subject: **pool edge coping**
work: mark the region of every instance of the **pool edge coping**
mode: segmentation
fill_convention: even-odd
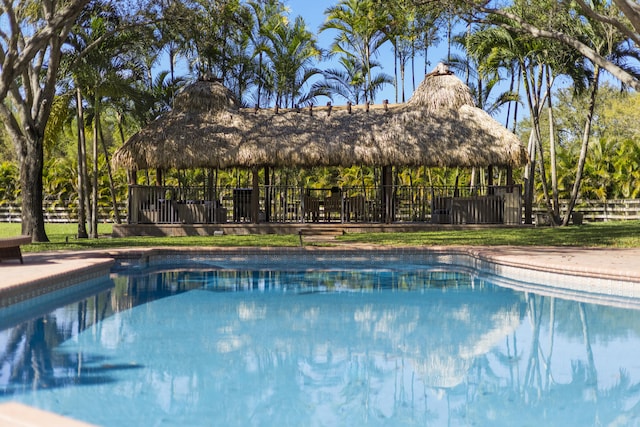
[[[29,277],[29,270],[24,270],[24,277],[21,281],[0,287],[0,308],[59,290],[98,277],[108,275],[115,263],[129,262],[139,264],[148,264],[150,260],[160,257],[175,256],[185,257],[229,254],[238,257],[245,256],[306,255],[335,254],[351,255],[364,253],[368,255],[377,254],[389,256],[402,256],[427,254],[446,260],[450,263],[509,278],[525,276],[534,281],[543,281],[559,279],[561,284],[571,283],[577,276],[596,287],[607,287],[598,293],[609,295],[618,294],[622,297],[640,296],[640,275],[634,271],[608,268],[599,265],[571,262],[572,254],[588,253],[592,256],[598,249],[585,248],[483,246],[406,246],[344,245],[330,246],[280,247],[169,247],[125,248],[95,251],[61,251],[53,253],[27,254],[26,264],[15,268],[28,269],[30,258],[47,257],[62,260],[69,259],[69,264],[55,273]],[[86,261],[83,266],[74,265],[73,260],[80,258]],[[580,285],[569,285],[570,291],[580,291]],[[608,251],[610,253],[632,253],[625,250]],[[640,255],[640,250],[633,250],[633,256]],[[586,292],[593,292],[593,289],[581,289]]]

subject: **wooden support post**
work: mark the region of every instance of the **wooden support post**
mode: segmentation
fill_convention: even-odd
[[[270,169],[267,165],[264,168],[264,174],[265,196],[265,220],[267,223],[270,222],[271,212],[271,200],[272,190],[270,187]]]
[[[255,224],[259,223],[259,196],[260,198],[259,189],[259,178],[258,167],[254,167],[252,170],[252,182],[251,205],[251,218],[253,223]]]
[[[382,166],[382,182],[383,190],[382,194],[383,220],[386,223],[392,223],[394,215],[393,198],[393,170],[392,166]]]
[[[493,166],[491,165],[490,164],[487,168],[487,185],[489,188],[493,186]]]

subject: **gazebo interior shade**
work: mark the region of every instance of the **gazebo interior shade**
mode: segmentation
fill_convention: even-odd
[[[268,109],[240,108],[230,91],[217,81],[198,81],[186,87],[176,97],[173,110],[163,115],[132,136],[114,155],[114,165],[128,169],[169,169],[251,167],[269,166],[282,167],[345,166],[359,165],[380,166],[444,166],[479,167],[490,166],[520,166],[527,162],[526,148],[518,138],[481,109],[475,107],[468,87],[443,67],[439,66],[428,74],[407,103],[381,106],[330,107],[291,109]]]

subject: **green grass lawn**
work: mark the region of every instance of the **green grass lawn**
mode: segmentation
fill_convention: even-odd
[[[640,247],[640,221],[618,221],[620,222],[592,223],[579,226],[557,227],[487,228],[463,230],[429,231],[405,233],[355,233],[338,237],[336,241],[346,243],[365,243],[386,246],[411,245],[419,246],[442,245],[460,245],[475,246],[480,245],[549,246],[616,247],[623,248]],[[22,247],[24,252],[36,252],[56,250],[71,250],[161,246],[189,247],[202,246],[236,247],[241,246],[272,247],[299,246],[299,237],[295,235],[198,236],[180,237],[143,237],[111,238],[112,224],[100,224],[98,230],[100,235],[100,239],[76,239],[77,224],[47,224],[45,229],[51,242],[26,245]],[[20,235],[20,224],[0,223],[0,237]]]
[[[460,245],[475,246],[486,245],[490,246],[501,245],[526,246],[570,246],[593,247],[614,247],[625,248],[640,247],[640,221],[618,221],[620,222],[593,223],[580,226],[554,227],[490,228],[450,231],[434,231],[398,234],[394,233],[378,233],[354,234],[340,237],[340,241],[367,243],[374,243],[384,245]]]

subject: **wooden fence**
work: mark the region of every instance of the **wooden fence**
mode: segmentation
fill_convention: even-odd
[[[43,206],[45,222],[50,223],[73,223],[77,222],[77,209],[74,205],[71,209],[69,203],[57,201],[50,201],[44,200]],[[21,222],[21,206],[10,203],[2,203],[0,200],[0,222],[10,223]],[[115,222],[115,218],[112,206],[99,206],[98,215],[99,222]],[[121,218],[126,218],[126,204],[122,202],[119,206]]]
[[[605,201],[591,200],[579,200],[573,212],[583,213],[583,222],[601,222],[623,220],[640,220],[640,199],[618,199]],[[560,211],[562,216],[566,214],[568,204],[568,200],[560,200],[561,207]],[[534,219],[536,213],[542,213],[546,212],[543,206],[538,206],[534,211]]]

